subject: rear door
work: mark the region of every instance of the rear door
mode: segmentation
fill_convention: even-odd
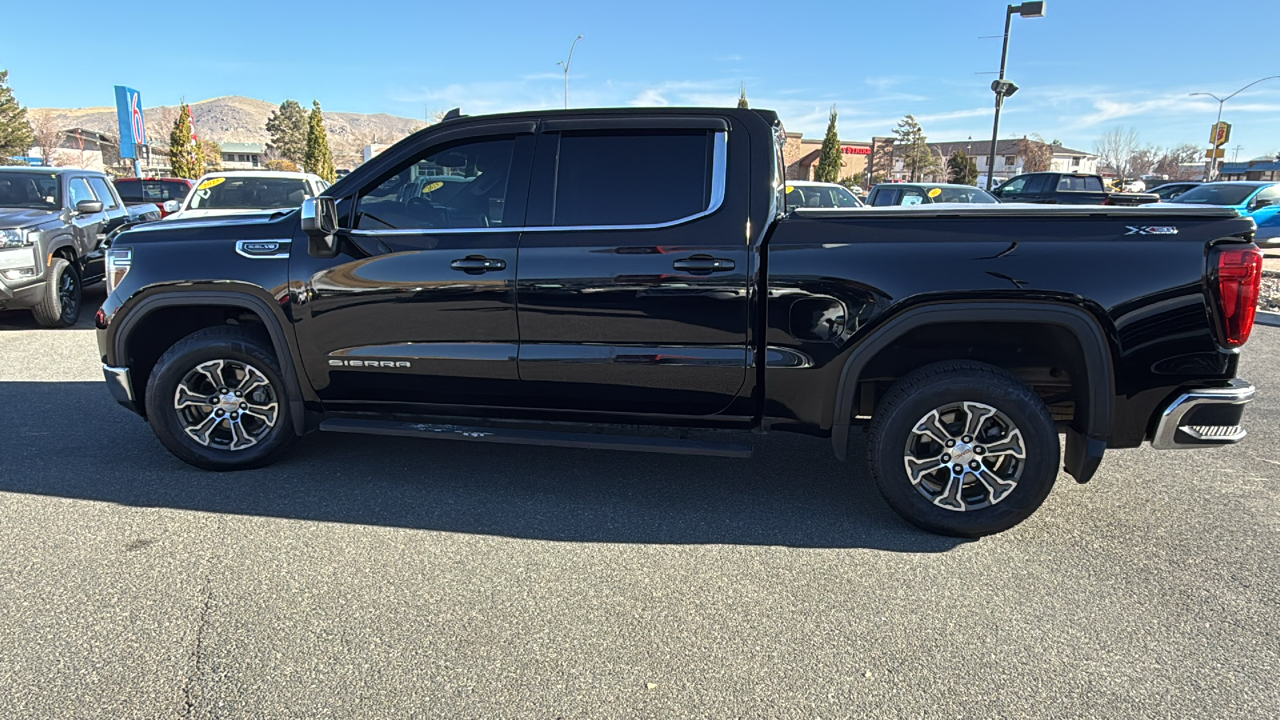
[[[521,403],[549,409],[657,415],[704,416],[724,412],[741,391],[752,359],[748,347],[748,292],[749,138],[745,130],[730,143],[728,119],[714,116],[629,116],[544,121],[530,193],[529,223],[521,237],[518,278]]]
[[[1030,175],[1020,195],[1019,200],[1025,202],[1053,204],[1057,202],[1054,191],[1056,176],[1045,174]]]
[[[92,248],[84,254],[84,278],[86,282],[93,281],[105,275],[103,259],[104,255],[103,243],[111,233],[128,222],[129,218],[128,210],[111,185],[104,177],[90,176],[88,181],[97,198],[104,204],[104,220],[98,231],[96,240]]]

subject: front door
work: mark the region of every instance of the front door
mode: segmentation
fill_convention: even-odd
[[[751,358],[748,346],[748,280],[752,272],[748,251],[749,149],[745,140],[730,147],[725,119],[688,116],[664,119],[622,118],[546,121],[540,135],[530,195],[529,222],[521,239],[518,281],[521,402],[546,409],[634,414],[704,416],[725,412],[743,387]]]
[[[504,405],[517,388],[517,333],[515,285],[519,231],[522,226],[533,142],[533,123],[487,125],[460,133],[443,132],[417,151],[410,147],[403,160],[338,200],[345,213],[337,258],[316,259],[301,246],[292,252],[291,268],[296,326],[310,381],[329,409],[407,405]]]

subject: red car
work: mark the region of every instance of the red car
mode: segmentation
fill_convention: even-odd
[[[182,178],[130,178],[115,178],[114,183],[117,191],[126,205],[149,203],[154,204],[160,208],[162,217],[178,210],[193,186],[192,181]]]

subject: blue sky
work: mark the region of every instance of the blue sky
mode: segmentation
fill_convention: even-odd
[[[990,138],[993,97],[988,87],[998,67],[1005,3],[985,0],[892,0],[829,2],[540,2],[347,2],[308,0],[304,11],[287,2],[172,3],[133,24],[100,2],[61,2],[52,38],[48,8],[27,0],[12,0],[4,12],[7,29],[0,37],[0,61],[20,102],[32,107],[109,106],[115,83],[139,88],[146,106],[237,94],[270,101],[319,99],[328,111],[384,112],[414,117],[456,106],[470,113],[562,106],[563,78],[558,67],[575,35],[584,35],[573,57],[569,96],[570,106],[732,105],[743,81],[753,106],[779,110],[788,129],[821,136],[831,104],[839,105],[841,137],[857,140],[885,134],[907,112],[917,116],[932,141]],[[1087,151],[1102,132],[1118,126],[1136,128],[1146,144],[1205,143],[1218,103],[1187,95],[1201,90],[1223,96],[1260,77],[1280,74],[1272,29],[1280,19],[1278,0],[1049,0],[1046,18],[1013,20],[1008,77],[1022,87],[1003,112],[1001,138],[1035,133]],[[1280,80],[1273,79],[1229,101],[1223,118],[1235,124],[1227,158],[1237,151],[1242,159],[1280,150]],[[130,23],[146,29],[146,37],[127,49],[116,41]],[[181,53],[166,46],[172,28],[186,29],[193,40]]]

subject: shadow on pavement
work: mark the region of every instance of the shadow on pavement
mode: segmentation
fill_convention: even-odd
[[[211,473],[187,466],[166,452],[144,422],[113,403],[101,382],[0,382],[0,433],[5,445],[0,491],[73,498],[140,506],[573,542],[772,545],[820,548],[870,548],[901,552],[943,552],[962,541],[927,534],[904,523],[886,507],[863,470],[861,437],[855,439],[848,464],[835,461],[826,440],[771,435],[758,441],[755,459],[745,460],[514,446],[318,433],[304,438],[284,460],[269,468],[235,473]]]
[[[94,329],[94,316],[106,297],[105,285],[100,282],[86,288],[83,292],[80,316],[73,328],[78,329]],[[8,310],[0,312],[0,331],[13,330],[43,330],[36,322],[30,310]]]

